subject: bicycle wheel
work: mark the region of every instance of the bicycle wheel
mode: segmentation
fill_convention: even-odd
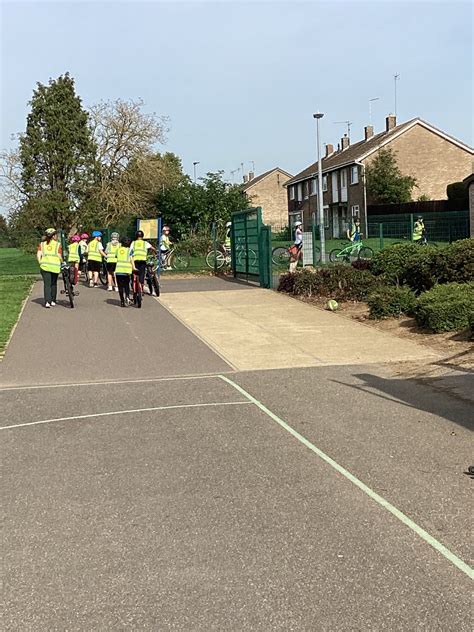
[[[152,285],[157,297],[161,296],[160,295],[160,286],[159,282],[158,277],[155,272],[152,278]]]
[[[335,262],[340,262],[344,259],[339,255],[344,251],[341,249],[336,248],[336,249],[331,250],[329,254],[329,258],[330,262],[337,263]]]
[[[289,259],[289,253],[287,248],[281,247],[275,247],[272,251],[272,261],[274,265],[279,266],[287,266]]]
[[[190,260],[189,256],[185,254],[173,253],[170,257],[169,264],[173,269],[178,270],[183,270],[188,268],[190,264]]]
[[[108,281],[108,277],[106,265],[102,263],[99,273],[99,278],[102,285],[106,286]]]
[[[218,251],[211,250],[206,257],[206,263],[210,269],[215,269],[216,266],[218,269],[222,268],[225,263],[225,257],[222,252]]]
[[[314,247],[315,251],[315,254],[314,261],[319,262],[321,261],[321,252],[319,247]]]
[[[69,271],[69,267],[68,269],[64,270],[63,271],[64,293],[67,295],[70,305],[71,308],[74,308],[74,293],[72,285],[70,281]]]
[[[358,259],[361,260],[370,260],[373,256],[374,252],[373,251],[370,247],[365,246],[360,249],[360,250],[358,254]]]

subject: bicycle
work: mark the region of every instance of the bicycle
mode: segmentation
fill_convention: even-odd
[[[364,246],[362,240],[355,242],[351,242],[349,245],[342,249],[337,248],[330,251],[329,256],[329,260],[334,263],[339,262],[351,262],[361,260],[368,260],[372,258],[374,253],[372,249],[366,246]]]
[[[190,264],[190,259],[189,255],[185,253],[177,252],[177,248],[171,248],[167,253],[161,253],[162,261],[162,269],[184,270],[188,268]]]
[[[132,288],[133,290],[133,303],[139,308],[141,308],[142,304],[143,291],[143,287],[139,279],[138,271],[134,269],[133,274]]]
[[[224,246],[220,246],[217,250],[212,249],[207,253],[206,258],[206,263],[210,269],[214,269],[215,267],[220,270],[223,266],[230,267],[231,265],[231,250]]]
[[[69,302],[71,308],[74,308],[74,296],[78,294],[74,290],[74,283],[76,275],[76,270],[74,266],[70,266],[64,262],[61,267],[61,271],[64,287],[63,291],[61,289],[61,294],[66,294],[68,298]]]
[[[422,235],[421,239],[413,242],[414,243],[421,246],[430,246],[437,247],[437,244],[428,240],[425,230],[422,234]]]
[[[160,295],[160,288],[159,279],[156,271],[157,269],[157,260],[151,257],[147,259],[146,268],[146,274],[145,278],[151,295],[155,292],[156,296],[159,297]]]
[[[99,279],[103,286],[106,286],[108,283],[108,279],[107,262],[105,258],[102,258],[101,265],[99,273]]]
[[[275,247],[272,251],[272,261],[275,266],[280,267],[287,267],[291,257],[290,251],[291,247],[287,248],[283,247]],[[316,255],[315,260],[318,263],[321,259],[321,253],[319,247],[314,246]]]

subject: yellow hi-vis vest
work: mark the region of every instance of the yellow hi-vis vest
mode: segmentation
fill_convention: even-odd
[[[417,241],[422,239],[423,235],[424,228],[424,224],[420,222],[416,221],[414,225],[413,234],[413,241]]]
[[[130,255],[130,249],[127,247],[121,246],[117,248],[116,255],[116,265],[115,274],[126,274],[131,275],[132,271],[132,265]]]
[[[42,255],[40,263],[40,268],[45,271],[60,274],[61,259],[59,253],[60,244],[55,240],[51,239],[49,243],[45,242],[41,242],[41,249]]]
[[[146,242],[140,239],[135,241],[134,241],[132,245],[133,255],[135,261],[146,261],[147,255]]]
[[[88,245],[88,259],[91,261],[99,261],[99,263],[102,259],[102,255],[100,254],[99,247],[99,243],[100,243],[97,239],[93,239]]]
[[[79,262],[80,259],[79,254],[79,244],[78,242],[74,242],[69,245],[68,256],[68,262],[71,263]]]
[[[107,245],[106,249],[107,257],[107,263],[116,263],[117,261],[117,256],[116,256],[119,245],[118,243],[114,244],[110,241]]]

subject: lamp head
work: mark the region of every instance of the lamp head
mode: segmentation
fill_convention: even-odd
[[[313,114],[313,118],[317,119],[321,119],[324,115],[324,114],[320,112],[317,112]]]

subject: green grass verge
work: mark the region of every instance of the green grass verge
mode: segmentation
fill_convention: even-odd
[[[12,329],[17,321],[24,299],[27,296],[34,281],[31,277],[19,276],[6,276],[0,277],[0,355],[4,351]]]
[[[35,255],[26,253],[16,248],[0,248],[0,275],[20,275],[39,274],[39,267]]]

